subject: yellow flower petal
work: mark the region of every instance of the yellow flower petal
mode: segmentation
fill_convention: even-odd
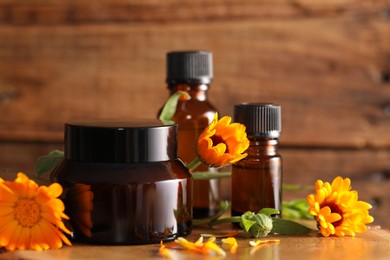
[[[1,209],[0,213],[0,217],[11,215],[14,211],[14,208],[10,207],[5,207]]]
[[[0,233],[1,235],[1,230],[11,221],[15,218],[13,216],[12,214],[8,214],[10,215],[0,216]]]
[[[0,240],[0,247],[5,247],[8,249],[7,247],[9,244],[18,225],[17,221],[13,219],[3,227],[0,230],[0,235],[1,233]]]
[[[180,245],[187,249],[197,252],[203,253],[203,251],[201,247],[195,245],[195,243],[189,241],[182,237],[180,237],[175,240],[175,242],[176,242]]]
[[[21,233],[18,240],[16,248],[17,247],[19,249],[23,249],[30,248],[29,243],[30,245],[30,241],[29,241],[31,234],[31,230],[30,228],[22,227]]]
[[[49,244],[46,242],[42,232],[39,226],[40,225],[36,225],[31,228],[31,249],[38,250],[46,250],[50,248]]]
[[[218,255],[222,256],[226,256],[226,252],[216,244],[214,243],[215,237],[214,240],[210,240],[205,243],[205,247],[210,251],[210,249],[213,253],[214,252]]]
[[[230,252],[233,254],[235,254],[237,250],[238,246],[237,240],[233,237],[229,237],[225,239],[222,239],[222,243],[225,244],[229,245],[230,247]]]
[[[1,183],[0,181],[0,202],[4,202],[15,203],[17,200],[17,198],[12,190],[6,185],[5,184],[3,180]]]
[[[160,256],[168,258],[172,258],[173,256],[172,252],[168,249],[167,249],[163,243],[163,241],[160,242],[160,247],[159,252]]]
[[[357,201],[357,202],[355,206],[355,207],[363,210],[367,210],[372,208],[372,207],[369,203],[362,201]]]
[[[259,240],[249,241],[249,244],[253,247],[254,247],[265,244],[280,243],[280,240],[278,239],[275,239],[271,240]]]
[[[7,249],[12,251],[13,250],[16,248],[16,245],[19,238],[22,230],[22,226],[18,225],[17,224],[13,232],[12,237],[11,237],[9,242],[7,246]],[[25,248],[20,248],[23,249]]]
[[[60,196],[62,194],[63,190],[61,185],[57,183],[54,183],[52,184],[48,187],[49,191],[51,194],[51,196],[56,198]]]
[[[195,243],[187,240],[185,238],[179,237],[174,241],[183,247],[187,249],[201,254],[208,255],[213,254],[213,253],[218,255],[225,256],[226,254],[223,249],[222,249],[216,244],[215,243],[215,237],[211,237],[208,241],[204,243],[202,237],[200,237]]]
[[[48,222],[44,219],[42,219],[39,224],[40,228],[42,233],[45,238],[45,240],[49,245],[51,249],[57,249],[61,247],[62,245],[62,241],[58,238],[60,237],[56,236],[54,228],[52,224]]]

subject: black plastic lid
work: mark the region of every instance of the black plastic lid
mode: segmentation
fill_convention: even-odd
[[[65,158],[78,161],[87,162],[116,163],[137,163],[167,161],[177,158],[177,125],[173,122],[165,124],[158,120],[136,120],[127,121],[107,120],[82,121],[65,123]]]
[[[242,103],[244,104],[235,105],[234,110],[234,121],[245,125],[247,134],[251,136],[266,138],[278,138],[281,133],[281,108],[279,105],[268,103]]]
[[[189,84],[209,84],[213,78],[213,74],[212,53],[204,51],[176,51],[167,53],[167,83],[170,84],[188,83]]]

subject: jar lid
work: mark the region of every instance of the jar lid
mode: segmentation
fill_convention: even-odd
[[[212,53],[204,51],[176,51],[167,53],[167,83],[172,84],[186,83],[189,84],[209,84],[213,77],[213,72]]]
[[[234,106],[234,121],[245,125],[247,134],[251,136],[259,137],[264,138],[277,138],[280,136],[282,123],[281,122],[281,107],[278,105],[270,103],[242,103]]]
[[[78,161],[87,162],[114,163],[136,163],[153,162],[173,160],[177,158],[177,125],[173,122],[164,123],[158,120],[152,120],[135,119],[126,121],[110,120],[76,121],[65,124],[65,158]]]

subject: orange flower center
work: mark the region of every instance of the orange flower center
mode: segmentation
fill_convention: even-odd
[[[211,138],[212,142],[213,142],[213,146],[215,146],[221,143],[225,144],[226,145],[226,149],[225,153],[229,153],[228,146],[225,141],[224,141],[222,137],[215,135],[214,134]]]
[[[340,225],[342,223],[343,219],[343,214],[344,214],[342,210],[337,204],[333,203],[329,203],[329,204],[322,205],[321,207],[323,207],[328,206],[330,209],[332,213],[336,213],[340,215],[341,217],[341,219],[333,223],[332,223],[334,227],[336,227]]]
[[[34,200],[30,199],[21,199],[16,203],[15,212],[15,217],[19,224],[25,227],[31,227],[35,225],[40,219],[40,207]]]

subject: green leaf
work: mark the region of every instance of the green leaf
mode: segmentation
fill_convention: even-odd
[[[282,207],[283,217],[285,218],[294,219],[298,219],[302,218],[302,216],[301,212],[294,209],[292,209],[288,207]]]
[[[313,219],[313,216],[308,213],[309,207],[305,199],[300,199],[296,200],[288,201],[283,201],[282,206],[283,217],[292,218],[294,218]]]
[[[204,180],[217,179],[229,177],[231,176],[231,173],[229,172],[209,172],[203,171],[205,172],[194,172],[193,171],[192,176],[194,180]]]
[[[34,167],[35,173],[38,177],[40,177],[44,174],[54,169],[57,164],[64,159],[64,155],[63,151],[57,150],[53,150],[53,151],[46,155],[39,157]]]
[[[294,235],[305,234],[309,233],[313,230],[309,228],[296,222],[289,220],[277,218],[273,218],[273,227],[271,232],[273,233],[277,233],[283,235]]]
[[[247,211],[241,216],[241,220],[242,228],[246,231],[248,232],[253,225],[257,223],[256,222],[254,219],[254,213],[249,211]]]
[[[280,214],[280,211],[277,210],[273,208],[265,208],[261,209],[258,213],[260,214],[264,214],[269,216],[274,215]]]
[[[177,104],[180,97],[183,95],[188,99],[190,99],[190,95],[186,92],[182,91],[179,91],[170,96],[170,97],[166,102],[159,117],[160,120],[163,121],[171,121],[176,111]]]

